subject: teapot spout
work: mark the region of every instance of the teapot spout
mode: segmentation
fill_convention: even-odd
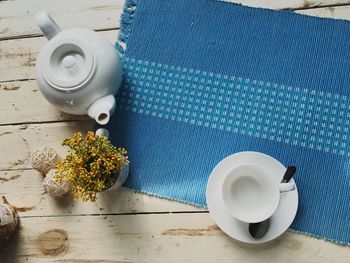
[[[37,23],[41,30],[44,34],[49,40],[55,36],[61,31],[59,27],[56,23],[46,11],[42,11],[35,14],[35,19]]]
[[[90,117],[96,120],[97,124],[104,125],[108,123],[111,115],[113,114],[116,106],[116,101],[114,96],[113,95],[109,95],[104,97],[103,97],[94,102],[89,108],[87,112]]]

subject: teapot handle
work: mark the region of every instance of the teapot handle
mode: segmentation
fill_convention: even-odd
[[[61,31],[59,27],[56,23],[46,11],[42,11],[35,14],[35,19],[38,25],[44,34],[47,38],[49,40],[55,36]]]

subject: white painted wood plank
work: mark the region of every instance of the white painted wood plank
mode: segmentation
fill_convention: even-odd
[[[210,218],[208,214],[159,214],[157,215],[126,215],[94,217],[90,216],[22,218],[20,228],[15,238],[0,248],[0,257],[3,262],[25,262],[144,262],[200,262],[259,263],[263,262],[276,263],[290,263],[294,262],[305,263],[322,262],[347,263],[350,256],[350,248],[338,246],[331,243],[288,232],[276,240],[262,246],[251,246],[235,242],[218,229]]]
[[[34,14],[41,10],[45,10],[49,12],[59,25],[63,29],[74,27],[84,27],[92,29],[110,29],[119,27],[119,18],[123,8],[124,0],[61,0],[57,1],[51,0],[16,0],[8,1],[0,1],[0,40],[15,37],[36,35],[41,34],[41,32],[34,19]]]
[[[350,4],[350,0],[290,0],[286,1],[276,0],[220,0],[225,2],[240,3],[240,4],[255,7],[260,7],[272,9],[305,9],[309,8],[325,6],[340,5]]]
[[[113,191],[109,191],[98,194],[96,202],[83,202],[79,200],[74,200],[68,195],[62,198],[54,198],[45,193],[42,187],[43,176],[35,170],[16,170],[12,171],[0,171],[0,197],[5,196],[9,203],[19,208],[19,217],[44,216],[58,216],[96,214],[106,214],[163,212],[188,211],[207,211],[204,209],[197,209],[196,207],[143,194],[134,193],[133,191],[124,189]]]
[[[40,49],[44,46],[47,41],[47,39],[43,37],[37,37],[33,38],[30,38],[0,41],[0,82],[16,80],[31,79],[35,79],[35,67],[36,59]],[[98,33],[101,34],[107,38],[114,44],[116,40],[118,35],[118,30],[113,30],[109,31],[106,31]]]
[[[320,17],[335,18],[339,19],[350,20],[350,6],[343,6],[339,7],[331,7],[323,8],[311,9],[301,10],[295,11],[298,13],[308,15],[316,16]]]
[[[47,101],[41,93],[38,88],[35,80],[30,80],[28,81],[17,81],[0,83],[0,96],[1,100],[0,107],[0,125],[7,124],[41,122],[47,122],[69,120],[75,120],[88,119],[88,116],[77,116],[66,114],[58,110]]]
[[[71,136],[74,132],[79,131],[84,132],[88,130],[93,130],[94,121],[90,120],[74,122],[65,122],[45,124],[26,125],[28,124],[18,125],[0,126],[0,147],[1,151],[0,166],[0,170],[5,170],[31,168],[30,161],[31,155],[37,148],[48,145],[56,149],[59,155],[63,157],[66,152],[66,148],[60,146],[64,138]]]

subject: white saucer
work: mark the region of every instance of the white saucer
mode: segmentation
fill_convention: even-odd
[[[206,198],[207,204],[211,217],[224,233],[237,240],[247,243],[262,243],[267,242],[276,238],[285,232],[294,220],[298,206],[298,195],[297,188],[294,190],[289,192],[281,193],[281,198],[278,206],[275,212],[270,219],[270,226],[266,234],[261,239],[255,239],[250,235],[248,230],[249,224],[240,221],[232,217],[223,205],[222,196],[222,188],[224,177],[223,175],[227,174],[234,169],[242,165],[253,165],[261,167],[263,169],[273,176],[274,180],[281,182],[283,174],[285,173],[286,169],[279,161],[265,154],[257,152],[240,152],[227,157],[221,161],[214,169],[209,177],[206,192]],[[292,178],[290,182],[295,182]]]

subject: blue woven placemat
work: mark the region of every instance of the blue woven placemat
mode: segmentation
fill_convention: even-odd
[[[123,52],[124,82],[118,97],[118,109],[109,127],[114,144],[127,148],[131,162],[131,174],[125,186],[138,191],[205,207],[205,188],[209,174],[218,162],[232,153],[249,150],[264,152],[281,161],[284,165],[295,164],[298,169],[295,179],[298,185],[300,204],[292,229],[344,244],[350,244],[350,22],[309,17],[291,13],[251,8],[227,3],[203,0],[127,0],[121,22],[122,26],[119,41],[126,43],[126,49],[116,46]]]

